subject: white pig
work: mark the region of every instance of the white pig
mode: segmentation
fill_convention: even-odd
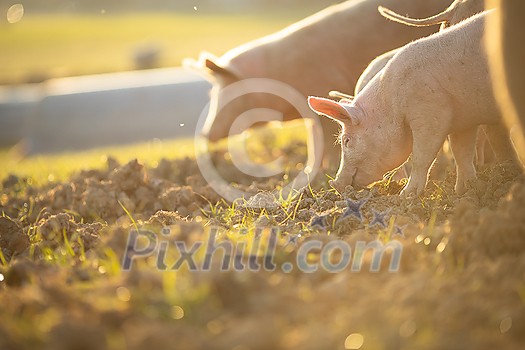
[[[429,28],[407,28],[384,20],[377,11],[378,5],[394,6],[399,9],[418,15],[426,15],[437,12],[448,4],[448,0],[353,0],[332,6],[290,26],[281,31],[246,44],[232,50],[218,58],[208,54],[202,54],[197,66],[211,74],[214,85],[211,95],[210,109],[203,132],[212,142],[232,135],[230,128],[239,115],[252,108],[269,108],[282,114],[285,120],[299,118],[297,111],[288,102],[268,94],[251,94],[240,97],[225,106],[220,94],[223,88],[235,82],[250,78],[268,78],[283,82],[296,90],[305,97],[311,95],[327,95],[330,89],[346,91],[353,88],[360,74],[370,60],[384,52],[436,31]],[[332,157],[337,163],[339,154],[334,147],[337,125],[323,120],[325,157]]]
[[[451,146],[456,162],[457,176],[455,189],[459,194],[465,191],[467,181],[476,177],[473,161],[477,125],[498,123],[501,117],[494,98],[487,62],[482,45],[482,39],[486,18],[490,11],[477,15],[447,30],[413,42],[400,49],[390,61],[351,102],[343,100],[339,102],[311,96],[308,101],[311,108],[318,113],[330,117],[344,126],[341,136],[342,158],[336,179],[331,183],[338,191],[343,191],[347,185],[363,186],[382,178],[383,174],[403,164],[412,152],[412,171],[407,185],[401,193],[421,195],[426,186],[429,170],[446,137],[450,135]]]
[[[391,20],[407,25],[419,27],[424,26],[435,25],[441,23],[441,31],[464,20],[476,14],[484,11],[485,7],[492,8],[490,4],[484,6],[485,0],[455,0],[447,9],[440,13],[430,17],[421,19],[416,19],[403,16],[380,5],[378,9],[383,16]],[[483,126],[478,129],[476,152],[477,165],[484,165],[486,156],[488,160],[494,157],[496,161],[514,160],[514,154],[506,128],[501,121],[498,125]],[[366,85],[377,72],[383,68],[391,57],[396,53],[397,49],[381,55],[372,62],[361,76],[358,81],[355,89],[356,93]]]
[[[443,30],[464,20],[476,14],[484,11],[484,0],[455,0],[447,9],[433,16],[421,19],[414,19],[400,15],[385,7],[379,6],[378,11],[385,17],[392,20],[406,25],[417,26],[428,26],[441,24],[440,30]],[[397,52],[399,48],[387,52],[375,58],[362,73],[357,82],[354,92],[356,94],[363,89],[366,85],[388,62]]]

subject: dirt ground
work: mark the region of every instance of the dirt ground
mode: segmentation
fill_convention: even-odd
[[[137,159],[122,165],[109,157],[106,170],[85,170],[72,176],[69,181],[36,188],[15,175],[3,180],[0,196],[0,244],[2,255],[0,271],[0,349],[339,349],[523,349],[525,342],[525,178],[518,167],[509,163],[482,166],[466,194],[458,197],[453,193],[454,172],[444,165],[421,199],[405,199],[398,196],[402,183],[385,180],[361,191],[348,188],[342,195],[329,188],[323,176],[291,198],[273,199],[267,192],[283,184],[283,176],[262,180],[239,175],[223,151],[212,154],[221,175],[257,198],[276,202],[265,210],[224,202],[204,180],[194,159],[161,160],[156,168],[146,168]],[[270,228],[277,228],[273,271],[221,271],[222,255],[213,256],[209,271],[192,271],[187,260],[180,269],[168,268],[181,258],[175,242],[183,242],[188,249],[196,242],[207,242],[211,232],[218,232],[216,243],[249,246],[272,237]],[[365,250],[360,272],[348,267],[333,273],[322,267],[311,273],[300,271],[298,263],[303,248],[312,242],[331,248],[343,241],[356,254],[360,243],[379,242],[402,249],[397,272],[388,268],[395,259],[395,250],[386,249],[378,271],[373,273],[374,251]],[[136,257],[129,271],[122,271],[132,232],[152,232],[149,241],[159,243],[149,257]],[[325,262],[320,248],[310,250],[305,258],[311,266],[334,266],[344,257],[338,250]],[[281,154],[289,164],[296,164],[305,145],[298,143],[283,149]],[[266,255],[255,254],[254,261],[267,263]],[[194,255],[197,265],[206,259],[202,252]],[[247,250],[237,259],[247,264]]]

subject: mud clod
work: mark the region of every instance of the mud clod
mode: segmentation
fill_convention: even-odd
[[[7,217],[0,217],[0,248],[7,259],[10,259],[13,255],[17,255],[23,252],[28,248],[29,244],[29,237],[23,231],[21,226],[15,221]]]
[[[7,286],[16,288],[24,285],[31,282],[30,280],[33,273],[35,269],[34,263],[29,261],[23,260],[21,261],[16,261],[8,270],[5,277],[5,281]]]
[[[109,180],[119,189],[126,192],[131,192],[135,190],[141,186],[146,185],[147,180],[146,173],[142,164],[140,164],[136,159],[131,161],[125,165],[121,167],[117,168],[111,172],[109,176]]]

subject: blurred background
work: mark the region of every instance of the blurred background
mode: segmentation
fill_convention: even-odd
[[[212,0],[107,0],[28,0],[23,2],[24,6],[31,8],[32,11],[49,13],[54,12],[91,12],[103,9],[115,12],[160,11],[176,11],[181,12],[193,10],[193,6],[198,6],[205,10],[217,13],[221,12],[226,13],[239,12],[244,10],[265,9],[288,9],[295,10],[301,7],[306,7],[315,8],[320,6],[323,7],[328,1],[324,0]],[[2,1],[2,6],[5,10],[17,1]]]
[[[25,155],[62,152],[157,139],[192,137],[196,120],[206,107],[210,85],[202,74],[178,68],[184,58],[197,58],[201,50],[220,55],[240,44],[281,29],[292,23],[336,2],[328,0],[223,0],[219,1],[203,0],[49,0],[5,1],[0,2],[0,123],[0,146],[5,150],[17,145],[17,153]]]

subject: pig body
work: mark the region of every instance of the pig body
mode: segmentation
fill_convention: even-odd
[[[382,178],[383,174],[403,164],[412,152],[412,171],[407,185],[403,191],[404,194],[421,194],[426,185],[430,168],[446,137],[450,135],[451,146],[456,162],[457,174],[456,191],[463,192],[467,181],[476,177],[473,163],[477,125],[498,123],[501,118],[494,97],[486,59],[482,46],[482,39],[486,18],[490,13],[484,12],[441,32],[413,42],[400,49],[388,63],[351,102],[344,100],[340,102],[319,98],[309,98],[309,104],[313,110],[338,121],[344,126],[341,136],[342,160],[336,179],[332,183],[336,189],[343,190],[348,185],[363,186]]]
[[[485,8],[490,9],[494,7],[490,4],[485,5],[485,0],[455,0],[447,9],[440,13],[430,17],[422,19],[416,19],[403,16],[387,8],[380,6],[379,11],[384,17],[403,24],[413,26],[424,26],[433,25],[441,23],[441,30],[443,30],[481,12],[483,12]],[[498,161],[514,160],[514,154],[507,131],[503,123],[503,121],[496,125],[484,126],[479,128],[477,138],[476,153],[477,165],[483,165],[486,160],[494,159]],[[361,76],[357,83],[355,91],[356,93],[366,85],[381,68],[385,66],[388,61],[398,50],[393,50],[380,56],[373,61]]]
[[[202,55],[198,65],[212,75],[214,83],[211,96],[210,111],[203,132],[212,142],[229,136],[234,133],[230,129],[237,117],[247,110],[257,108],[268,108],[279,112],[287,120],[299,118],[297,110],[277,96],[266,94],[247,94],[226,105],[220,95],[223,88],[233,83],[251,78],[267,78],[282,82],[293,88],[306,97],[310,95],[325,95],[332,89],[347,91],[353,88],[360,74],[370,60],[382,53],[436,31],[430,28],[408,28],[384,20],[377,11],[378,5],[394,5],[401,10],[420,15],[426,15],[433,13],[446,6],[448,0],[362,0],[360,1],[349,1],[330,7],[279,32],[236,48],[218,58],[208,55]],[[334,123],[322,121],[324,135],[325,157],[332,158],[337,162],[339,154],[335,148],[334,143],[337,127]]]
[[[498,13],[490,20],[486,37],[486,43],[497,101],[503,114],[506,125],[511,131],[515,150],[523,165],[525,165],[525,48],[523,44],[523,34],[525,30],[525,2],[509,0],[488,0],[487,7],[494,6],[498,8]]]
[[[354,96],[358,94],[372,79],[376,74],[380,72],[397,52],[398,52],[399,48],[392,50],[387,52],[375,58],[367,67],[360,76],[356,84],[354,91]]]
[[[447,9],[440,13],[430,17],[422,19],[415,19],[403,16],[383,6],[379,6],[378,10],[383,16],[394,21],[407,25],[420,27],[441,24],[441,31],[479,13],[484,11],[484,0],[455,0]],[[358,79],[354,92],[355,94],[359,93],[374,76],[383,68],[397,52],[400,48],[396,48],[377,57],[370,63]]]

